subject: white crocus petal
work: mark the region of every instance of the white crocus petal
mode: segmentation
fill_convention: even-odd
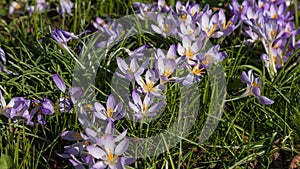
[[[129,140],[128,139],[124,139],[124,140],[120,142],[117,146],[115,150],[115,154],[118,155],[122,155],[127,149],[129,144]]]
[[[99,159],[103,157],[106,153],[105,151],[98,147],[94,146],[87,146],[86,148],[90,155],[92,155],[94,158]]]

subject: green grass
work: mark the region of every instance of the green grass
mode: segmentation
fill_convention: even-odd
[[[264,83],[262,93],[276,102],[270,106],[263,106],[253,97],[249,97],[236,101],[226,102],[222,119],[214,133],[206,142],[199,144],[198,137],[208,116],[212,85],[209,78],[205,77],[199,84],[199,91],[200,109],[194,126],[189,132],[177,145],[166,152],[150,158],[138,159],[129,168],[233,168],[287,168],[292,158],[300,152],[300,64],[295,64],[291,58],[272,83],[269,78],[266,70],[259,57],[264,50],[258,46],[254,47],[241,45],[245,39],[241,36],[237,38],[232,36],[221,40],[221,48],[227,52],[227,57],[222,63],[226,73],[227,99],[241,94],[246,86],[239,81],[241,72],[253,68],[256,76],[262,76]],[[29,99],[41,99],[45,96],[57,103],[58,98],[62,95],[51,80],[52,73],[58,73],[65,79],[68,86],[72,85],[72,74],[76,63],[71,56],[52,39],[50,34],[52,29],[58,27],[78,34],[84,30],[92,28],[91,22],[98,16],[105,17],[109,15],[114,18],[133,13],[132,1],[111,0],[94,2],[85,0],[76,0],[73,15],[62,19],[54,10],[42,13],[37,13],[31,16],[25,15],[19,16],[7,16],[9,1],[0,0],[0,32],[0,47],[6,51],[8,63],[6,67],[15,74],[0,73],[0,84],[9,95],[4,95],[7,101],[16,96],[23,96]],[[0,151],[1,155],[0,166],[11,165],[15,168],[72,168],[69,161],[59,157],[57,153],[63,153],[63,147],[72,143],[61,140],[59,136],[64,130],[82,131],[75,111],[61,114],[56,107],[54,116],[48,117],[46,126],[38,125],[31,127],[15,124],[0,114]],[[124,120],[117,123],[116,127],[121,130],[128,128],[128,136],[139,137],[147,137],[158,134],[162,129],[168,129],[175,121],[178,115],[178,86],[169,84],[167,95],[168,104],[163,115],[154,122],[141,125],[136,125],[129,121]],[[106,67],[106,62],[99,70],[96,82],[98,101],[105,102],[112,89],[109,86],[112,74],[106,70],[114,71],[116,67],[115,59],[112,59],[110,66]],[[169,39],[162,42],[159,38],[146,35],[141,35],[128,40],[119,45],[133,49],[137,46],[147,43],[152,47],[166,48],[175,41]],[[78,40],[73,40],[68,46],[78,55],[77,46],[82,43]],[[89,35],[82,35],[81,41],[86,42]],[[116,56],[124,57],[125,52],[118,52]],[[51,5],[57,5],[58,1],[50,1]],[[170,0],[171,5],[176,1]],[[217,2],[213,1],[211,7]]]

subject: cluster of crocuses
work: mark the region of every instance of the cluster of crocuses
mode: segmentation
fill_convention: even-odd
[[[266,67],[272,79],[277,73],[277,69],[281,68],[288,59],[295,49],[300,46],[300,40],[296,42],[296,35],[300,33],[300,29],[297,29],[293,20],[294,11],[288,10],[287,3],[283,0],[269,0],[249,1],[245,1],[240,5],[237,0],[233,0],[231,6],[231,10],[235,16],[240,18],[240,21],[244,23],[243,29],[243,33],[250,38],[246,42],[252,43],[258,41],[262,43],[265,49],[266,53],[261,55],[261,60],[264,61]]]
[[[35,4],[34,2],[30,3],[33,5],[29,5],[27,0],[17,0],[19,1],[14,1],[10,4],[9,9],[9,13],[11,16],[14,12],[15,13],[23,12],[25,8],[27,10],[29,14],[32,14],[34,12],[41,12],[45,11],[50,8],[50,6],[48,2],[45,1],[47,0],[35,0]],[[69,0],[60,0],[59,4],[58,4],[56,9],[58,13],[64,17],[66,12],[68,15],[72,15],[72,8],[74,7],[74,3]]]
[[[234,0],[230,7],[234,15],[230,19],[226,19],[224,11],[220,10],[214,13],[207,4],[201,11],[199,4],[189,2],[182,4],[179,0],[174,9],[166,4],[164,0],[160,0],[155,4],[133,3],[140,19],[147,19],[151,12],[158,12],[157,23],[150,26],[152,30],[164,37],[172,36],[177,38],[181,43],[171,45],[166,53],[161,49],[156,49],[154,65],[150,65],[150,58],[143,53],[149,45],[144,45],[133,51],[126,49],[130,58],[128,64],[124,58],[116,58],[119,70],[116,74],[121,78],[127,79],[132,85],[132,90],[128,104],[135,119],[142,119],[156,116],[157,111],[164,107],[163,94],[166,89],[166,83],[171,82],[179,83],[186,86],[199,82],[207,70],[216,63],[226,59],[226,53],[220,51],[220,46],[216,45],[207,49],[207,44],[210,38],[218,38],[230,35],[243,21],[244,34],[251,38],[246,42],[262,41],[267,53],[261,56],[271,76],[275,76],[277,69],[281,67],[295,48],[299,47],[300,41],[296,42],[296,35],[300,31],[295,29],[292,12],[289,12],[284,1],[265,1],[259,0],[257,4],[253,1],[244,1],[241,6]],[[81,106],[79,116],[79,121],[85,128],[84,134],[71,131],[62,132],[61,137],[66,140],[78,142],[66,147],[64,153],[59,156],[69,159],[76,168],[82,168],[86,166],[90,168],[121,168],[133,162],[132,158],[122,156],[130,142],[125,138],[126,130],[115,137],[114,122],[123,118],[125,114],[123,103],[116,103],[114,96],[110,94],[105,106],[98,102]],[[44,116],[53,114],[55,105],[49,99],[37,100],[28,100],[22,97],[14,97],[7,105],[0,89],[0,96],[2,109],[6,116],[16,122],[24,117],[27,125],[32,125],[36,122],[32,119],[37,118],[37,123],[46,124]],[[61,112],[69,112],[82,94],[80,87],[72,87],[68,89],[62,78],[55,73],[52,78],[56,85],[65,95],[59,99],[58,105]],[[261,104],[272,105],[273,101],[261,95],[262,79],[253,77],[253,71],[249,69],[248,73],[242,72],[241,81],[247,84],[247,91],[241,96],[255,95]],[[125,33],[122,25],[114,22],[107,23],[101,18],[96,18],[93,26],[100,31],[104,32],[110,37],[108,41],[98,43],[98,47],[109,44]],[[67,44],[71,39],[78,39],[78,35],[59,29],[53,29],[51,36],[70,53]],[[68,0],[61,0],[57,11],[64,16],[65,13],[72,14],[73,3]],[[28,7],[29,13],[48,10],[48,3],[43,0],[37,0],[34,6]],[[10,14],[24,7],[24,2],[14,1],[9,8]],[[93,128],[96,119],[101,120],[107,124],[106,129],[102,130]],[[4,51],[0,48],[1,70],[5,68],[6,60]],[[289,38],[291,39],[286,50],[284,49]],[[180,73],[183,69],[187,72],[184,76]]]

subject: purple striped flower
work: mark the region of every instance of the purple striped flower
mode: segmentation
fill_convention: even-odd
[[[107,100],[106,104],[106,108],[100,103],[99,102],[95,102],[94,105],[95,112],[94,113],[95,117],[96,117],[103,120],[109,120],[116,121],[124,117],[125,115],[125,111],[122,111],[123,107],[123,106],[122,102],[121,102],[117,104],[115,102],[114,96],[112,95],[110,95]]]
[[[164,101],[159,101],[158,103],[154,104],[153,105],[152,95],[151,93],[147,93],[144,98],[142,102],[142,100],[140,96],[135,89],[132,93],[132,98],[133,102],[129,102],[130,109],[131,108],[134,112],[134,117],[138,119],[142,119],[146,117],[152,117],[156,116],[156,112],[164,106]]]
[[[260,90],[262,86],[262,79],[260,77],[256,78],[254,78],[253,71],[251,68],[247,73],[243,71],[241,75],[241,80],[242,82],[247,84],[247,89],[245,93],[244,94],[245,96],[249,95],[253,95],[260,101],[258,102],[265,105],[269,105],[274,103],[274,101],[270,99],[265,96],[261,96]]]

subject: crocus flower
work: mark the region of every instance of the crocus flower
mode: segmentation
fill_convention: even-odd
[[[52,30],[51,35],[53,39],[54,39],[60,44],[67,50],[69,51],[68,46],[67,48],[67,43],[72,39],[78,39],[78,36],[74,35],[74,33],[68,32],[63,30],[59,28],[55,28],[57,29]]]
[[[125,152],[128,147],[129,143],[129,139],[125,139],[122,141],[115,147],[115,141],[112,135],[106,135],[106,136],[103,140],[103,146],[95,145],[87,146],[87,150],[89,154],[93,156],[94,158],[99,159],[93,166],[93,168],[107,168],[105,167],[114,168],[125,168],[125,165],[128,165],[135,161],[131,157],[130,159],[130,163],[128,163],[129,158],[127,157],[122,157],[121,155]]]
[[[247,73],[243,71],[241,75],[241,80],[242,82],[247,84],[247,89],[245,93],[241,96],[246,96],[253,95],[258,98],[259,103],[266,105],[269,105],[274,103],[274,101],[270,99],[265,96],[261,96],[260,91],[260,90],[262,86],[262,79],[260,77],[256,78],[254,78],[253,71],[251,68]]]
[[[31,101],[26,99],[22,97],[15,97],[10,100],[10,101],[6,106],[6,114],[8,118],[12,118],[12,119],[16,117],[22,117],[23,114],[29,113],[29,109]]]
[[[206,69],[208,69],[212,65],[225,59],[226,57],[226,52],[221,52],[219,51],[220,47],[221,46],[217,45],[211,48],[203,55],[198,55],[203,67]]]
[[[235,24],[237,21],[237,17],[235,15],[231,18],[230,19],[227,23],[226,18],[224,11],[222,10],[220,10],[218,14],[219,18],[219,25],[220,31],[224,34],[221,36],[227,36],[232,33],[235,29],[236,28]]]
[[[164,97],[161,93],[165,88],[165,86],[161,84],[154,85],[158,82],[159,78],[158,76],[153,70],[149,69],[146,71],[145,80],[140,76],[135,77],[135,79],[139,86],[138,90],[144,93],[151,93],[155,96],[160,97]]]
[[[44,11],[49,7],[47,2],[45,1],[47,0],[36,0],[36,6],[35,6],[32,5],[28,7],[28,10],[31,15],[33,12],[40,12]]]
[[[9,9],[9,13],[10,15],[14,13],[16,9],[17,10],[20,10],[23,6],[24,5],[20,2],[18,1],[14,1],[10,4]]]
[[[201,31],[200,27],[197,21],[197,25],[195,24],[186,24],[182,22],[180,25],[180,32],[178,32],[179,35],[182,39],[184,36],[188,36],[191,40],[195,41],[198,36],[200,35]]]
[[[170,14],[164,19],[163,15],[159,13],[157,17],[158,25],[156,25],[152,24],[151,27],[154,31],[155,32],[162,35],[163,37],[167,37],[171,35],[173,35],[177,33],[177,23],[172,14]]]
[[[60,90],[61,91],[66,94],[66,97],[60,98],[59,101],[60,112],[69,112],[73,105],[74,104],[76,104],[78,100],[79,100],[83,93],[80,87],[73,87],[69,88],[69,90],[67,93],[66,90],[67,88],[65,83],[61,76],[60,76],[57,74],[53,74],[52,77],[52,79],[55,84]]]
[[[62,77],[57,74],[53,74],[52,79],[55,84],[59,89],[60,90],[64,93],[65,93],[66,89],[66,85],[64,81],[64,80],[61,78]]]
[[[177,49],[179,55],[184,56],[185,56],[189,64],[193,64],[196,59],[197,61],[197,57],[196,57],[202,47],[202,39],[200,38],[198,38],[196,42],[192,43],[192,41],[189,36],[184,36],[182,40],[182,44],[179,43]]]
[[[167,52],[167,54],[163,54],[165,53],[160,49],[157,49],[155,53],[154,52],[154,56],[156,59],[160,58],[167,59],[171,59],[175,61],[177,65],[178,64],[179,64],[181,60],[182,62],[182,57],[178,57],[177,54],[177,46],[176,44],[172,44],[169,48]]]
[[[143,101],[142,100],[140,96],[135,89],[132,93],[132,98],[133,102],[129,102],[129,105],[131,109],[135,112],[134,117],[136,117],[138,119],[142,119],[146,117],[152,117],[156,116],[156,112],[160,109],[161,109],[164,104],[164,102],[163,101],[159,101],[159,102],[153,105],[152,95],[151,93],[147,93]]]
[[[56,9],[57,9],[57,12],[64,17],[66,12],[68,14],[71,15],[72,15],[72,8],[74,7],[74,3],[73,3],[69,0],[60,0],[60,2]]]
[[[149,58],[146,59],[144,63],[140,64],[142,65],[140,67],[139,65],[136,58],[132,58],[130,62],[130,65],[127,65],[127,64],[124,60],[119,57],[117,57],[117,61],[118,67],[119,68],[121,72],[120,73],[118,72],[116,73],[118,77],[129,79],[127,80],[131,81],[136,77],[141,75],[145,70],[149,63]]]
[[[112,95],[110,95],[107,100],[106,105],[106,110],[104,107],[101,103],[97,102],[94,103],[94,106],[95,110],[94,115],[98,118],[104,120],[109,120],[115,121],[120,119],[124,117],[125,115],[125,111],[122,111],[123,107],[123,106],[122,102],[121,102],[117,104],[115,102],[114,96]]]
[[[95,28],[103,32],[104,31],[104,27],[107,25],[103,19],[99,17],[97,17],[95,21],[95,22],[92,23],[94,27]]]
[[[33,109],[29,112],[30,111],[24,112],[25,113],[21,116],[27,120],[26,123],[26,125],[34,125],[34,123],[32,120],[36,114],[37,116],[37,120],[39,124],[45,125],[46,123],[44,116],[47,115],[53,115],[54,113],[54,105],[50,99],[44,98],[43,102],[42,102],[38,100],[32,100],[33,105]]]
[[[160,77],[161,83],[164,83],[169,81],[170,78],[171,80],[171,76],[175,70],[176,66],[176,64],[175,60],[171,59],[163,58],[161,57],[157,59],[156,68],[158,71]]]
[[[224,34],[221,32],[216,30],[220,29],[219,28],[218,22],[219,24],[219,17],[218,13],[217,13],[212,16],[211,16],[206,12],[201,15],[201,23],[200,23],[202,31],[203,31],[205,36],[208,38],[212,37],[214,38],[218,38],[222,36]]]

